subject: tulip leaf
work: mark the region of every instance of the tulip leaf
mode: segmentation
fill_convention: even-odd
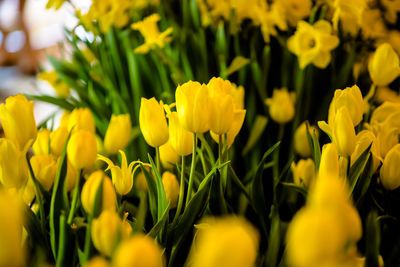
[[[156,188],[157,192],[157,206],[158,208],[157,219],[160,220],[168,206],[164,187],[162,181],[161,177],[150,154],[148,154],[149,161],[152,167],[153,171],[155,175]]]
[[[268,248],[266,256],[265,261],[267,267],[271,266],[272,267],[277,266],[278,255],[280,248],[280,223],[279,214],[277,209],[278,208],[273,205],[271,208],[271,225],[270,232],[268,240]]]
[[[358,205],[360,200],[361,200],[368,190],[368,189],[370,185],[373,174],[373,158],[374,157],[370,156],[360,177],[357,182],[353,192],[353,200],[354,198],[356,204]]]
[[[306,121],[306,134],[309,146],[310,146],[311,155],[314,162],[315,166],[316,173],[318,173],[320,162],[321,154],[321,150],[318,138],[314,130],[312,134],[310,132],[310,126],[308,121]]]
[[[370,212],[367,218],[366,231],[366,236],[365,240],[366,252],[365,256],[366,256],[365,266],[368,267],[380,267],[379,260],[380,237],[380,229],[379,220],[377,219],[377,215],[376,211],[371,211],[373,212]]]
[[[37,101],[39,101],[49,103],[57,106],[63,109],[70,111],[74,109],[74,105],[69,102],[65,99],[51,96],[43,95],[35,95],[25,94],[27,98]]]
[[[268,122],[268,118],[264,116],[261,115],[257,115],[257,116],[251,130],[250,135],[245,146],[242,151],[242,156],[244,156],[254,147],[261,136],[266,127]]]
[[[351,192],[353,192],[360,176],[364,170],[365,167],[370,156],[370,151],[372,144],[373,143],[371,143],[364,152],[361,153],[361,154],[351,167],[349,173],[349,181]]]
[[[280,184],[297,192],[304,196],[306,199],[308,192],[307,194],[307,190],[303,187],[301,187],[293,183],[281,182],[280,183]]]
[[[168,203],[168,205],[164,211],[161,218],[158,221],[149,232],[150,233],[146,234],[154,238],[156,237],[162,232],[166,225],[168,221],[169,215],[170,206]]]
[[[232,61],[231,63],[226,70],[225,75],[228,76],[233,73],[237,71],[248,64],[250,61],[250,59],[240,56],[236,56]]]
[[[158,214],[157,201],[157,188],[156,183],[153,178],[151,174],[145,169],[142,163],[139,163],[140,165],[141,170],[143,173],[145,177],[148,186],[149,204],[150,211],[154,222],[157,222]]]

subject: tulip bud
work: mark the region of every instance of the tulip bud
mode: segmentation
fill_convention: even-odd
[[[382,158],[385,158],[389,150],[395,146],[399,141],[399,129],[396,128],[391,126],[390,124],[385,122],[385,123],[381,124],[378,131],[377,136],[379,146],[380,154]]]
[[[140,234],[136,234],[127,240],[122,242],[117,248],[114,255],[113,260],[113,266],[116,267],[138,266],[149,267],[164,267],[164,262],[163,253],[159,245],[150,237],[146,235]]]
[[[373,159],[373,172],[375,172],[379,166],[381,160],[380,153],[380,149],[379,145],[378,140],[375,136],[372,131],[366,130],[362,130],[357,134],[356,139],[356,146],[354,151],[351,156],[351,164],[352,166],[361,155],[368,147],[368,146],[372,144],[371,148],[370,152],[371,151]]]
[[[380,179],[382,184],[385,188],[389,190],[393,190],[399,187],[400,185],[400,164],[399,166],[400,160],[400,144],[397,144],[389,151],[384,159],[383,164],[380,170]]]
[[[4,138],[0,138],[0,181],[6,188],[14,187],[18,189],[25,185],[27,181],[29,176],[29,172],[27,163],[26,158],[26,153],[28,148],[27,146],[25,151],[20,151],[16,144],[11,140]]]
[[[295,93],[289,93],[285,87],[281,89],[274,89],[272,98],[266,98],[265,103],[269,108],[269,113],[272,119],[276,122],[282,124],[286,123],[292,120],[294,116],[295,110]]]
[[[65,180],[66,186],[66,191],[68,192],[72,190],[75,186],[79,174],[76,168],[72,165],[70,161],[68,159],[67,164],[67,166],[66,181]],[[59,159],[57,162],[57,166],[59,163]]]
[[[32,179],[28,179],[28,181],[22,189],[23,190],[22,194],[22,198],[24,203],[29,206],[31,206],[32,202],[34,199],[36,195],[35,196],[35,191],[33,181]]]
[[[95,125],[94,118],[91,112],[88,108],[77,108],[73,110],[69,116],[68,121],[68,131],[71,131],[72,128],[74,131],[81,130],[85,130],[90,132],[94,134],[95,132]]]
[[[259,240],[259,235],[257,231],[245,218],[231,216],[220,218],[206,218],[197,226],[198,230],[195,242],[192,246],[192,249],[189,257],[188,266],[193,267],[209,267],[213,266],[226,267],[248,267],[255,266],[257,255]]]
[[[120,237],[125,238],[121,236],[122,234],[122,222],[119,216],[116,211],[112,210],[103,210],[99,217],[94,219],[92,223],[91,235],[92,237],[93,243],[97,250],[106,256],[111,256]]]
[[[143,192],[147,192],[148,190],[148,186],[146,178],[143,172],[141,171],[136,175],[134,183],[135,187],[135,188]],[[147,166],[144,166],[144,167],[146,170],[152,177],[154,179],[153,173],[151,167]]]
[[[309,142],[307,136],[307,129],[306,124],[304,121],[296,130],[294,136],[294,147],[297,153],[303,157],[310,157],[311,155],[311,151]],[[319,133],[316,127],[314,126],[309,126],[309,133],[312,138],[313,134],[314,133],[315,133],[317,138],[319,137]]]
[[[74,132],[71,137],[68,143],[67,148],[68,157],[74,167],[78,169],[87,168],[91,168],[96,160],[97,152],[97,147],[95,135],[91,132],[84,130],[79,130]]]
[[[42,129],[37,132],[37,136],[36,140],[33,144],[32,148],[35,155],[45,155],[50,154],[50,131],[47,129]]]
[[[234,119],[232,124],[229,130],[226,135],[227,135],[227,146],[230,147],[233,143],[243,124],[245,118],[246,110],[241,109],[243,110],[235,110],[234,113]],[[219,143],[219,136],[216,134],[210,131],[211,136],[216,143]]]
[[[6,100],[5,104],[0,104],[0,116],[1,122],[6,138],[15,141],[15,142],[20,150],[23,150],[28,143],[31,142],[31,144],[35,141],[37,134],[37,129],[35,120],[33,112],[33,101],[29,101],[21,94],[14,96],[9,96]]]
[[[25,248],[22,244],[22,232],[24,220],[24,207],[22,201],[18,197],[18,195],[8,192],[3,189],[0,189],[0,262],[0,266],[25,266]]]
[[[82,187],[81,198],[82,205],[87,213],[91,213],[97,192],[102,181],[103,181],[103,185],[102,210],[115,210],[116,202],[116,197],[114,188],[111,181],[109,177],[104,174],[104,172],[99,170],[92,173]]]
[[[368,64],[368,69],[373,83],[379,86],[386,86],[392,82],[396,78],[400,75],[399,57],[393,49],[391,45],[387,43],[383,43],[376,50],[373,56],[370,60]]]
[[[111,154],[116,154],[119,150],[123,150],[128,144],[130,139],[132,126],[131,125],[130,114],[125,114],[116,116],[113,114],[110,121],[104,140],[104,146],[107,152]]]
[[[56,161],[54,159],[52,155],[33,155],[30,160],[31,164],[35,177],[42,185],[45,190],[49,191],[53,184],[56,175],[57,167]]]
[[[141,105],[139,115],[139,123],[142,134],[148,145],[154,147],[158,147],[164,144],[168,141],[169,135],[168,131],[168,127],[162,103],[158,103],[154,97],[150,99],[142,98],[141,101]]]
[[[293,161],[291,167],[295,184],[299,185],[300,186],[304,185],[306,188],[310,188],[314,182],[315,178],[315,165],[312,159],[309,159],[305,160],[301,159],[296,165]]]
[[[162,181],[166,196],[167,202],[170,202],[171,208],[175,208],[176,207],[179,194],[180,187],[175,175],[172,173],[167,171],[163,173],[162,177]]]
[[[201,84],[197,82],[190,81],[179,86],[176,90],[175,94],[177,114],[178,114],[179,120],[183,128],[190,132],[195,133],[202,133],[208,131],[210,126],[210,107],[209,90],[205,84]]]
[[[57,129],[50,133],[50,144],[51,152],[56,156],[60,156],[64,147],[64,145],[67,139],[68,135],[68,131],[67,127],[63,126],[59,126]]]
[[[99,256],[95,256],[92,258],[84,264],[84,267],[110,267],[110,265],[108,261],[104,258]]]
[[[179,120],[177,112],[173,112],[168,115],[169,121],[169,142],[171,146],[179,156],[184,156],[188,155],[192,153],[193,141],[193,134],[190,132],[184,129]]]
[[[327,144],[325,144],[322,149],[321,159],[320,160],[319,173],[318,177],[328,177],[332,176],[335,177],[339,177],[339,156],[335,145],[331,143]]]
[[[210,130],[218,135],[227,133],[231,126],[233,122],[234,116],[233,111],[234,113],[235,105],[234,100],[231,94],[232,89],[232,85],[228,80],[224,81],[223,79],[213,77],[207,85],[210,95],[210,112],[213,116],[210,116]]]
[[[346,107],[341,107],[338,111],[335,117],[334,125],[333,130],[333,136],[334,142],[337,148],[340,155],[346,157],[350,156],[353,152],[355,148],[355,141],[356,137],[353,123],[352,123],[350,115]]]
[[[172,169],[179,160],[179,156],[175,151],[170,144],[169,140],[168,142],[161,146],[160,147],[159,152],[160,150],[160,159],[162,164],[164,168],[168,169]]]

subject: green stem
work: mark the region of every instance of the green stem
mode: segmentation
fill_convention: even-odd
[[[41,195],[39,187],[38,182],[35,177],[28,155],[27,153],[26,155],[26,159],[28,164],[28,168],[34,185],[34,187],[36,198],[38,202],[40,215],[41,226],[42,234],[46,234],[45,223],[45,215],[43,202],[42,195]]]
[[[223,214],[227,214],[228,212],[224,196],[224,189],[226,185],[226,176],[223,174],[227,173],[225,172],[225,168],[224,166],[221,170],[220,168],[220,186],[219,191],[220,189],[220,196],[219,198],[221,210]],[[219,156],[219,164],[222,164],[224,161],[222,157],[223,157],[223,148],[224,144],[223,139],[224,139],[222,134],[220,135],[219,136],[218,150]]]
[[[181,158],[182,163],[181,168],[180,187],[180,191],[179,196],[178,203],[176,211],[172,224],[174,226],[176,223],[181,211],[183,203],[185,187],[185,160],[183,155]]]
[[[160,153],[159,147],[155,147],[156,153],[156,165],[158,173],[161,175],[161,170],[162,172],[161,168]]]
[[[279,163],[280,145],[275,151],[273,155],[273,163],[274,161],[273,170],[274,188],[275,188],[279,181]],[[280,124],[279,128],[278,141],[282,141],[284,133],[284,124]],[[275,197],[275,194],[274,195]]]
[[[73,220],[75,211],[77,204],[78,197],[79,195],[79,187],[81,176],[82,175],[81,170],[78,170],[79,175],[75,185],[72,202],[71,205],[71,209],[68,216],[68,220],[67,221],[68,225],[71,225]]]
[[[192,189],[193,185],[193,178],[195,169],[196,161],[196,157],[197,139],[197,134],[195,133],[193,133],[193,141],[192,156],[192,160],[190,172],[188,188],[186,202],[185,206],[186,208],[191,198]]]

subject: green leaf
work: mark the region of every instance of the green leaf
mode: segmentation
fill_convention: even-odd
[[[299,193],[305,197],[306,198],[308,193],[306,189],[303,187],[301,187],[293,183],[281,182],[280,183],[280,184]]]
[[[368,267],[379,267],[379,259],[380,237],[380,227],[376,211],[371,211],[373,212],[370,212],[367,218],[366,231],[366,235],[365,242],[366,252],[365,256],[366,256],[365,266]]]
[[[254,122],[251,130],[250,135],[245,146],[242,151],[242,156],[244,156],[254,147],[264,131],[266,127],[268,122],[268,118],[264,116],[258,114]]]
[[[280,223],[279,214],[276,207],[272,205],[271,210],[271,225],[269,237],[268,242],[268,248],[265,260],[266,266],[269,267],[269,266],[273,267],[277,266],[278,252],[279,254],[280,246]]]
[[[49,103],[57,106],[63,109],[70,111],[74,109],[74,105],[68,102],[66,99],[62,98],[55,97],[44,95],[35,95],[25,94],[26,97],[33,100],[38,101]]]
[[[143,173],[146,179],[148,186],[149,206],[152,217],[154,222],[157,222],[158,214],[157,201],[158,203],[157,196],[157,188],[156,183],[153,178],[151,174],[145,169],[142,163],[139,163],[140,165],[141,170]]]
[[[232,61],[231,63],[226,70],[225,75],[228,76],[233,73],[237,71],[243,67],[250,63],[250,59],[240,56],[236,56]]]
[[[354,163],[351,167],[349,173],[349,180],[350,188],[351,192],[353,192],[360,176],[364,170],[365,167],[370,156],[370,151],[372,144],[372,142],[367,148],[359,157]]]
[[[371,155],[368,159],[367,163],[364,168],[364,170],[361,175],[354,189],[353,194],[353,200],[354,198],[356,204],[358,205],[360,201],[366,193],[368,191],[371,181],[372,177],[374,173],[373,167],[374,163],[373,164],[374,159]]]
[[[153,171],[155,175],[156,184],[157,196],[157,205],[158,209],[157,216],[157,221],[161,219],[164,213],[168,206],[165,192],[161,177],[150,154],[148,154],[149,161],[152,167]]]
[[[161,217],[158,221],[149,232],[148,235],[154,238],[158,236],[164,229],[168,221],[169,215],[170,205],[168,205]]]
[[[320,162],[321,154],[321,150],[320,146],[319,141],[315,132],[314,131],[311,135],[310,132],[310,125],[308,121],[306,121],[306,134],[309,145],[310,146],[311,156],[314,162],[316,170],[316,173],[318,173]]]

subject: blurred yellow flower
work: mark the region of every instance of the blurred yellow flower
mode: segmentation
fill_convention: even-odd
[[[306,186],[304,187],[309,188],[313,185],[315,178],[316,175],[315,170],[315,165],[313,160],[309,158],[309,159],[304,160],[304,159],[299,160],[297,164],[296,165],[293,161],[291,167],[291,168],[293,175],[294,183],[300,186]]]
[[[32,148],[35,155],[43,155],[50,154],[50,131],[47,129],[46,128],[39,130],[37,133],[37,137],[35,142],[33,143]]]
[[[312,2],[311,0],[279,0],[275,2],[283,6],[283,8],[285,11],[285,16],[287,20],[291,26],[296,26],[298,22],[299,21],[307,17],[311,14]]]
[[[381,104],[382,103],[386,102],[384,101],[400,103],[400,95],[395,91],[387,87],[378,87],[374,96],[374,100]]]
[[[360,27],[362,20],[362,16],[364,11],[367,7],[367,1],[363,0],[334,0],[333,3],[334,12],[332,20],[334,27],[335,31],[339,30],[338,29],[339,21],[342,29],[344,33],[349,34],[353,36],[356,36]]]
[[[399,57],[393,49],[391,45],[387,43],[383,43],[376,50],[373,56],[368,63],[368,67],[369,73],[373,82],[378,86],[386,86],[389,84],[400,75],[400,66]]]
[[[145,40],[144,44],[136,48],[135,48],[134,52],[137,53],[146,54],[150,50],[158,48],[162,48],[173,39],[169,36],[173,31],[172,27],[167,28],[164,32],[160,33],[157,23],[160,19],[160,16],[157,14],[152,14],[141,21],[132,24],[131,27],[132,29],[140,31],[143,36]]]
[[[49,191],[52,186],[55,179],[57,169],[57,165],[52,155],[35,155],[30,158],[30,161],[35,177],[41,184],[45,190]]]
[[[108,153],[115,154],[120,150],[124,149],[128,144],[130,139],[132,126],[131,123],[130,115],[128,114],[115,115],[113,114],[106,132],[104,140],[104,147]]]
[[[94,134],[95,132],[95,125],[94,118],[89,108],[75,108],[70,114],[68,117],[68,131],[71,131],[73,128],[73,131],[82,130],[86,130]]]
[[[373,159],[373,173],[377,170],[382,159],[380,155],[380,146],[378,140],[372,131],[368,130],[362,130],[357,134],[356,139],[356,146],[354,151],[351,156],[351,164],[352,166],[355,162],[360,156],[367,148],[368,146],[372,144],[371,148],[370,152],[371,151]]]
[[[194,240],[187,264],[188,266],[193,267],[251,267],[255,266],[257,256],[259,241],[259,234],[255,227],[248,222],[245,218],[241,217],[229,216],[231,217],[211,218],[205,218],[197,226],[197,234]]]
[[[63,5],[66,0],[48,0],[46,5],[46,9],[48,9],[55,8],[53,9],[57,10]]]
[[[158,147],[164,144],[168,141],[169,135],[168,127],[164,110],[162,100],[159,104],[155,98],[147,99],[142,97],[139,115],[139,123],[140,129],[147,144],[153,147]]]
[[[81,201],[83,207],[87,213],[92,213],[93,206],[97,192],[101,183],[102,183],[103,187],[102,194],[103,192],[102,201],[102,210],[116,210],[116,196],[114,188],[111,181],[109,177],[105,175],[103,171],[99,170],[92,173],[86,181],[82,188],[81,195]]]
[[[171,203],[170,204],[170,208],[174,208],[176,207],[179,194],[180,187],[178,181],[173,173],[167,171],[163,173],[162,177],[162,181],[166,196],[167,202]]]
[[[190,81],[178,86],[175,93],[176,105],[177,112],[179,119],[179,121],[183,128],[190,132],[195,133],[202,133],[208,131],[210,126],[210,116],[213,116],[210,113],[210,103],[209,90],[207,86],[198,82]]]
[[[146,235],[140,234],[136,234],[127,240],[122,242],[117,248],[114,255],[113,260],[113,267],[126,267],[130,266],[145,267],[164,267],[164,260],[163,253],[160,246],[150,237]]]
[[[295,110],[295,93],[293,92],[289,93],[285,87],[280,89],[274,89],[273,92],[272,98],[266,98],[265,103],[269,108],[269,113],[272,119],[277,123],[284,124],[292,120],[294,116]]]
[[[121,167],[115,165],[111,160],[106,157],[99,155],[97,157],[108,164],[106,171],[110,169],[112,176],[112,181],[118,194],[125,195],[129,193],[132,188],[133,184],[133,179],[134,171],[133,169],[135,162],[131,162],[128,167],[126,156],[124,151],[120,150],[121,158]]]
[[[29,176],[29,172],[26,158],[26,154],[29,148],[28,145],[22,152],[13,141],[5,138],[0,138],[0,182],[7,188],[13,187],[18,189],[25,185],[27,181]]]
[[[383,164],[380,170],[380,180],[382,184],[385,188],[389,190],[393,190],[399,187],[400,185],[400,164],[399,166],[400,160],[400,144],[398,144],[391,148],[387,154],[384,159]]]
[[[383,38],[387,36],[388,30],[386,26],[385,22],[382,17],[381,10],[377,9],[365,9],[362,15],[361,27],[362,33],[362,37],[365,39],[374,39]]]
[[[83,265],[85,267],[109,267],[110,265],[110,263],[104,258],[100,256],[95,256],[92,258]]]
[[[66,98],[70,95],[70,89],[69,85],[60,80],[55,70],[50,71],[46,72],[41,72],[38,76],[39,79],[48,82],[53,88],[56,92],[56,93],[59,97]]]
[[[339,175],[339,156],[336,147],[333,143],[328,143],[323,146],[321,156],[319,169],[318,176],[320,177],[324,177],[333,176],[338,177]]]
[[[302,20],[298,22],[295,34],[288,39],[287,44],[288,49],[298,57],[299,64],[301,69],[304,69],[307,65],[311,63],[319,68],[326,68],[331,60],[331,56],[330,51],[336,48],[339,43],[339,39],[336,35],[332,35],[332,28],[329,22],[324,20],[319,20],[313,26]]]
[[[161,146],[160,147],[160,159],[162,164],[164,168],[168,169],[172,169],[175,165],[175,164],[179,162],[179,156],[175,150],[172,147],[170,143],[170,141],[168,141],[168,142]],[[171,138],[171,132],[170,134],[170,140]]]
[[[33,112],[33,101],[28,101],[26,97],[21,94],[14,96],[10,96],[6,98],[5,104],[0,104],[0,116],[1,122],[4,132],[6,138],[15,141],[19,148],[19,149],[23,150],[28,143],[30,143],[29,146],[33,144],[36,138],[37,134],[37,129],[35,120]]]
[[[169,143],[175,152],[180,156],[184,156],[188,155],[192,153],[193,141],[193,137],[192,133],[184,129],[181,124],[179,120],[177,112],[173,112],[168,115],[169,125]]]
[[[78,130],[72,134],[67,146],[67,152],[68,158],[74,167],[78,169],[86,168],[90,169],[93,165],[96,159],[97,153],[97,146],[95,134],[86,130]]]
[[[307,129],[306,124],[304,121],[296,130],[294,134],[294,147],[296,152],[303,157],[307,157],[311,156],[311,151],[309,142],[307,136]],[[314,132],[318,140],[319,136],[319,132],[317,128],[317,127],[309,125],[309,133],[311,137],[313,137]]]
[[[68,136],[68,131],[67,127],[60,125],[58,128],[50,133],[50,145],[51,151],[54,155],[59,156],[61,155],[63,148]]]

